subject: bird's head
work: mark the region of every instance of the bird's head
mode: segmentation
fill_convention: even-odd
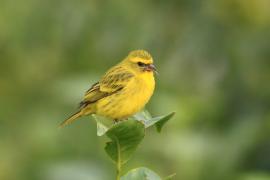
[[[151,55],[146,51],[144,50],[134,50],[133,52],[132,50],[124,61],[124,63],[134,71],[138,73],[149,73],[157,72],[157,71],[153,63],[153,59]]]

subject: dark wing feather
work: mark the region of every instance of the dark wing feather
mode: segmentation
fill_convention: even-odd
[[[82,102],[80,102],[79,108],[81,108],[85,107],[89,104],[94,103],[100,99],[104,98],[105,97],[109,95],[107,94],[109,93],[100,91],[100,87],[99,83],[95,83],[85,94],[84,99]]]
[[[124,88],[134,75],[125,69],[119,66],[120,67],[115,67],[108,71],[104,77],[102,78],[100,82],[94,84],[85,94],[84,100],[80,103],[80,108],[86,107],[89,104],[94,103],[103,98],[111,95],[119,91]]]

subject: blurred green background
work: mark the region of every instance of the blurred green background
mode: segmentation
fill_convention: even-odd
[[[160,135],[153,130],[148,131],[145,139],[135,155],[127,165],[126,170],[140,166],[146,166],[164,176],[177,172],[176,180],[270,180],[270,174],[270,34],[270,0],[264,0],[155,0],[120,1],[62,0],[1,0],[0,5],[0,180],[108,180],[113,179],[115,172],[114,166],[103,150],[106,139],[96,137],[96,129],[94,121],[88,117],[83,118],[72,125],[61,130],[57,129],[58,124],[76,110],[77,105],[84,93],[108,68],[122,60],[131,49],[146,49],[152,54],[159,72],[156,91],[147,108],[154,116],[174,111],[178,113],[168,124]]]

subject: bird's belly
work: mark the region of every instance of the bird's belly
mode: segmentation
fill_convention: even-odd
[[[131,116],[141,110],[149,100],[153,93],[154,88],[154,84],[152,87],[146,86],[141,86],[138,84],[134,83],[133,87],[130,86],[125,88],[117,93],[107,97],[101,100],[97,103],[97,110],[96,114],[118,120],[125,119]]]

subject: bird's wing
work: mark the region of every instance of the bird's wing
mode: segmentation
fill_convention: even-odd
[[[124,88],[130,81],[134,75],[133,73],[120,66],[113,68],[106,73],[106,75],[101,79],[100,84],[100,90],[106,92],[112,93],[117,91],[120,89]]]
[[[88,105],[89,104],[94,103],[103,98],[111,95],[117,92],[125,87],[132,78],[134,76],[132,73],[121,67],[115,67],[108,71],[104,77],[100,80],[100,82],[94,84],[85,94],[84,99],[80,104],[80,108],[82,108]]]

